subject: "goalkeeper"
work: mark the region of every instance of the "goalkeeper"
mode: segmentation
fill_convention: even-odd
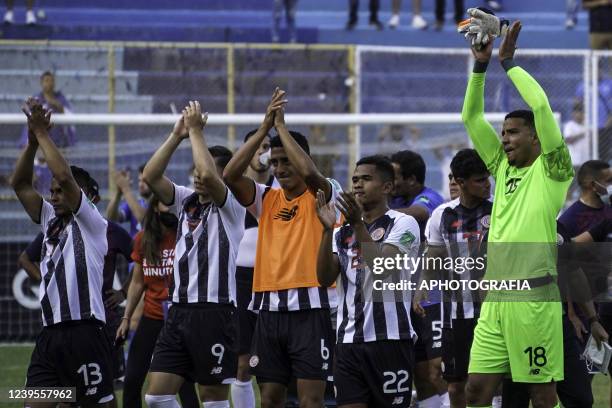
[[[533,408],[547,408],[558,407],[554,383],[563,379],[563,356],[562,311],[556,279],[556,259],[554,248],[556,241],[556,216],[561,208],[573,176],[573,169],[568,149],[562,137],[545,93],[533,77],[515,63],[513,59],[521,25],[517,20],[508,30],[499,49],[499,59],[509,78],[531,110],[516,110],[505,116],[500,141],[495,130],[484,118],[484,86],[486,69],[492,54],[494,34],[487,43],[475,43],[472,47],[475,63],[467,88],[462,114],[462,119],[475,148],[496,180],[495,193],[488,244],[488,263],[485,279],[494,280],[526,279],[531,287],[530,291],[489,292],[481,310],[472,347],[466,395],[468,407],[490,407],[495,390],[506,374],[511,374],[513,381],[528,383]]]

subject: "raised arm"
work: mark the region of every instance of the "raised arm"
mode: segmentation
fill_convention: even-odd
[[[561,132],[556,121],[545,92],[533,77],[523,69],[515,64],[513,59],[516,48],[516,43],[521,29],[521,25],[520,21],[516,21],[511,26],[503,40],[499,50],[499,59],[508,76],[523,99],[533,112],[536,130],[543,154],[549,153],[557,149],[564,143]]]
[[[486,164],[493,175],[495,171],[499,159],[503,153],[503,149],[499,138],[494,128],[484,117],[484,91],[486,70],[492,53],[493,46],[493,42],[489,42],[482,51],[471,47],[475,60],[472,74],[470,76],[467,88],[462,111],[462,120],[467,132],[479,155]]]
[[[28,143],[17,161],[14,172],[11,178],[10,183],[22,205],[30,217],[35,223],[39,223],[42,203],[42,198],[32,185],[33,177],[33,171],[34,161],[38,145],[36,138],[32,132],[28,132]]]
[[[115,193],[109,201],[106,212],[106,218],[111,221],[118,222],[124,222],[121,218],[121,214],[119,210],[119,206],[122,195],[121,189],[117,186]],[[115,172],[115,179],[117,176]],[[115,181],[116,185],[118,183]]]
[[[172,205],[174,197],[174,190],[172,182],[163,175],[165,171],[172,155],[183,140],[189,137],[185,127],[182,115],[176,122],[172,131],[166,140],[157,150],[149,160],[143,170],[143,179],[149,186],[155,195],[157,195],[161,202],[167,205]]]
[[[188,106],[183,110],[183,116],[186,127],[187,126],[192,147],[193,160],[198,174],[203,184],[210,195],[214,203],[220,208],[225,202],[227,194],[227,189],[221,177],[218,173],[216,163],[214,159],[209,151],[204,138],[203,129],[207,120],[207,113],[202,115],[201,107],[199,101],[190,101]]]
[[[54,178],[59,184],[66,199],[69,207],[72,212],[76,212],[81,202],[81,191],[73,176],[68,163],[62,155],[51,138],[49,137],[48,130],[50,127],[50,122],[51,112],[44,109],[38,100],[30,98],[27,103],[27,107],[24,111],[28,117],[28,125],[31,131],[35,136],[47,162],[49,168]]]
[[[126,171],[123,171],[115,173],[115,181],[118,191],[120,191],[125,199],[128,206],[132,214],[138,222],[143,222],[144,216],[146,209],[140,205],[136,196],[132,190],[130,180]]]
[[[244,206],[248,206],[252,204],[255,198],[255,188],[254,181],[244,175],[252,158],[256,153],[261,143],[274,125],[275,112],[287,101],[283,101],[284,92],[276,88],[269,104],[263,121],[255,134],[250,137],[244,145],[235,153],[230,161],[224,169],[223,178],[225,182],[239,202]]]
[[[285,151],[289,160],[306,184],[308,189],[314,194],[320,189],[324,192],[327,200],[331,200],[331,195],[332,189],[330,184],[324,176],[320,173],[311,157],[305,152],[293,138],[287,129],[284,118],[284,109],[280,108],[276,113],[274,121],[275,127],[281,139]]]
[[[333,253],[333,244],[334,226],[336,219],[336,215],[333,202],[326,202],[324,192],[318,189],[316,198],[317,214],[323,227],[322,237],[318,252],[317,261],[317,278],[320,285],[326,287],[332,286],[336,280],[340,272],[340,265],[338,255]]]

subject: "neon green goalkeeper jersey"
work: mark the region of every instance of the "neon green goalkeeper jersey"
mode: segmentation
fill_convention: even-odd
[[[557,124],[545,93],[538,83],[522,68],[516,66],[508,69],[507,74],[524,100],[534,113],[535,125],[542,153],[530,167],[518,168],[510,165],[494,127],[484,119],[484,95],[485,73],[473,73],[470,78],[466,93],[462,116],[467,131],[478,153],[495,179],[496,183],[488,242],[488,262],[486,279],[524,279],[556,274],[556,218],[563,204],[573,176],[573,169],[569,152]]]

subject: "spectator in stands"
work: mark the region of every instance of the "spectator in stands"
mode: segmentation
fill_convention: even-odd
[[[131,189],[131,182],[128,171],[123,171],[115,172],[116,193],[109,203],[107,209],[107,217],[109,220],[121,223],[130,222],[130,234],[133,238],[141,228],[141,223],[145,215],[147,204],[147,200],[151,197],[151,192],[148,185],[143,181],[142,174],[145,164],[139,166],[138,187],[140,198],[136,198]],[[123,202],[121,199],[122,195],[124,198]]]
[[[49,71],[45,71],[40,77],[41,91],[36,97],[43,105],[44,108],[50,110],[54,113],[71,113],[72,108],[66,97],[61,92],[55,90],[55,79],[54,74]],[[54,125],[49,131],[49,135],[58,148],[63,148],[72,146],[76,143],[75,130],[73,126]],[[28,137],[28,129],[24,126],[20,141],[20,147],[24,147],[27,143]]]
[[[37,21],[35,14],[33,10],[34,0],[26,0],[26,9],[27,7],[26,16],[26,25],[36,25]],[[14,4],[14,0],[6,0],[6,9],[4,17],[4,24],[14,24],[14,10],[13,12]]]
[[[435,25],[435,29],[438,31],[442,30],[445,20],[445,16],[446,0],[436,0],[435,5],[435,19],[436,17]],[[465,7],[464,0],[454,0],[454,20],[456,24],[457,24],[463,20],[464,13]]]
[[[422,30],[427,28],[428,24],[426,20],[421,16],[421,0],[412,0],[412,10],[413,14],[412,25],[413,28]],[[393,29],[399,25],[400,18],[399,14],[401,9],[402,0],[392,0],[392,15],[388,23],[389,27]]]
[[[370,18],[370,22],[369,24],[379,30],[383,29],[383,24],[379,21],[378,16],[379,7],[380,3],[379,0],[369,0]],[[359,0],[349,0],[349,21],[347,22],[346,29],[351,31],[357,25],[358,17]]]
[[[566,0],[566,16],[565,29],[573,29],[577,23],[577,18],[579,6],[578,0]]]
[[[595,50],[608,50],[612,49],[612,0],[583,0],[583,7],[589,11],[589,22],[590,44],[591,48]]]
[[[598,86],[597,111],[599,143],[599,157],[605,160],[612,159],[612,78],[606,75],[605,63],[599,69],[600,75]],[[575,97],[578,102],[584,99],[584,83],[581,83],[577,88]]]
[[[565,123],[563,130],[563,135],[567,143],[575,170],[583,163],[589,159],[589,149],[588,140],[586,136],[586,129],[584,125],[584,120],[583,103],[580,101],[576,101],[573,107],[572,115],[572,119]]]
[[[272,41],[275,42],[279,42],[280,38],[279,34],[281,17],[283,6],[285,10],[286,23],[289,34],[289,41],[294,44],[297,40],[295,21],[295,17],[298,0],[274,0],[273,18]]]

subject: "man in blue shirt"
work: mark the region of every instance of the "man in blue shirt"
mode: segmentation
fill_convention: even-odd
[[[116,194],[110,201],[107,208],[107,219],[120,223],[130,222],[130,235],[133,237],[141,228],[140,224],[144,216],[147,205],[147,200],[151,197],[151,192],[148,186],[142,179],[142,172],[144,165],[139,166],[138,187],[140,197],[136,198],[131,189],[131,184],[127,171],[120,171],[115,173]],[[123,196],[124,200],[120,200]]]
[[[431,291],[429,295],[429,299],[421,304],[425,312],[424,317],[414,312],[414,307],[411,313],[411,320],[418,337],[415,347],[415,365],[414,380],[419,406],[424,407],[445,407],[450,405],[447,389],[447,385],[442,378],[441,366],[442,346],[442,323],[439,291]],[[428,219],[436,208],[444,202],[443,197],[432,189],[425,186],[426,165],[422,157],[413,151],[405,150],[392,154],[391,159],[395,172],[394,195],[388,204],[390,208],[413,216],[419,224],[421,238],[421,242],[426,242],[425,229]],[[416,276],[417,283],[420,277]]]

